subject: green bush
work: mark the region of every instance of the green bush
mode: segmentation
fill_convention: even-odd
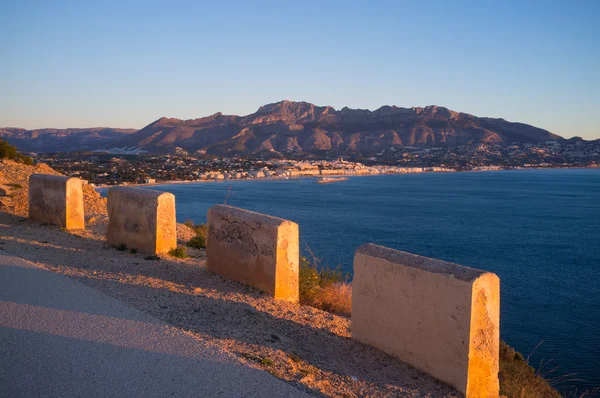
[[[340,266],[333,269],[319,265],[320,261],[309,251],[312,261],[303,256],[300,258],[299,281],[299,287],[300,303],[341,315],[350,316],[351,312],[351,304],[352,290],[351,286],[348,282],[349,277],[341,271]]]
[[[143,259],[150,261],[156,261],[160,260],[160,257],[156,255],[148,255]]]
[[[312,262],[304,256],[300,257],[299,278],[299,292],[301,301],[315,295],[320,289],[325,288],[336,283],[341,283],[346,282],[348,278],[342,272],[339,266],[333,269],[324,266],[320,271],[318,268],[319,263],[318,259],[313,259]]]
[[[126,251],[127,249],[127,245],[125,243],[121,243],[121,244],[113,246],[116,250],[121,251]]]
[[[184,222],[184,226],[185,225],[190,228],[192,229],[194,228],[194,224],[193,220],[187,220]]]
[[[198,249],[202,249],[206,248],[207,227],[206,224],[197,225],[196,226],[192,220],[187,220],[184,224],[196,232],[196,236],[189,241],[186,245],[190,247]]]
[[[173,257],[183,259],[188,258],[187,251],[186,253],[186,248],[182,246],[179,246],[179,247],[172,249],[168,252],[169,255]]]
[[[202,249],[206,248],[206,240],[204,236],[198,235],[188,241],[186,245],[189,247],[198,249]]]
[[[33,161],[31,158],[24,155],[19,152],[17,148],[0,139],[0,158],[5,158],[16,161],[16,162],[23,163],[27,165],[32,165]]]

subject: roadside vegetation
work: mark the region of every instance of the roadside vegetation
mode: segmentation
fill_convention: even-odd
[[[307,253],[309,257],[301,256],[300,260],[299,279],[299,292],[301,304],[307,305],[340,315],[350,317],[351,313],[351,307],[352,289],[349,280],[349,275],[343,273],[340,266],[333,268],[320,265],[321,261],[307,247]]]
[[[117,245],[113,245],[113,249],[114,248],[119,251],[126,251],[128,249],[126,244],[125,243],[121,243]]]
[[[182,259],[188,258],[188,255],[185,247],[181,246],[179,246],[175,248],[170,250],[168,253],[170,256],[177,258]]]
[[[0,158],[4,158],[28,165],[33,165],[33,160],[29,157],[22,154],[17,150],[17,148],[0,139]]]
[[[187,220],[184,224],[195,232],[196,236],[195,236],[187,242],[186,246],[197,249],[206,249],[207,226],[204,224],[199,225],[195,225],[192,220]]]
[[[563,396],[553,387],[574,379],[572,375],[559,375],[556,367],[544,370],[544,364],[540,364],[540,370],[537,370],[530,366],[528,358],[524,358],[522,354],[518,352],[503,341],[500,341],[500,370],[499,374],[501,395],[511,398],[559,398]],[[577,398],[598,396],[596,392],[586,392],[581,394],[569,395]]]

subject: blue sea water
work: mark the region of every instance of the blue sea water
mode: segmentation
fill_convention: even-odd
[[[176,194],[178,221],[192,220],[204,224],[209,206],[224,202],[229,190],[228,204],[289,219],[300,224],[301,247],[309,246],[328,265],[339,265],[351,274],[353,256],[357,247],[368,242],[495,272],[501,279],[501,338],[526,356],[531,354],[531,364],[538,368],[550,378],[571,374],[558,388],[579,391],[600,386],[600,169],[555,169],[452,173],[437,173],[352,177],[348,181],[331,184],[316,184],[314,179],[279,181],[235,181],[157,186],[152,188]]]

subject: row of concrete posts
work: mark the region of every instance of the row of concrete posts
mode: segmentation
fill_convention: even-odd
[[[365,244],[357,249],[354,260],[354,275],[352,285],[352,337],[377,348],[410,364],[453,386],[468,397],[499,397],[499,278],[492,273],[371,244]],[[208,210],[207,269],[229,279],[255,287],[278,299],[297,303],[299,299],[299,228],[294,222],[225,205],[216,205]],[[122,244],[149,253],[162,253],[176,247],[175,198],[173,194],[132,187],[117,187],[109,189],[108,200],[109,223],[106,240],[110,244]],[[69,229],[84,228],[83,198],[81,181],[73,178],[43,175],[32,175],[29,187],[29,217],[42,222],[54,223]]]

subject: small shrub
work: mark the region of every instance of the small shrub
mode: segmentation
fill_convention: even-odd
[[[126,251],[127,249],[127,245],[125,243],[121,243],[121,244],[113,246],[116,250],[121,251]]]
[[[347,282],[348,278],[341,270],[339,266],[334,269],[327,267],[319,267],[320,260],[309,251],[312,257],[312,262],[303,256],[300,258],[299,281],[299,285],[300,303],[331,312],[336,313],[341,315],[350,316],[351,312],[351,300],[352,292],[351,285]]]
[[[271,366],[274,364],[272,360],[266,357],[261,357],[261,356],[250,353],[241,353],[241,356],[245,358],[254,362],[259,363],[266,366]]]
[[[241,353],[241,356],[249,360],[256,361],[254,362],[258,362],[262,359],[260,357],[251,353]]]
[[[23,163],[27,165],[33,165],[33,160],[29,157],[22,154],[17,150],[17,148],[0,139],[0,159],[5,158],[16,161],[18,163]]]
[[[207,234],[207,226],[206,224],[202,224],[200,225],[196,225],[194,226],[194,230],[198,236],[202,236],[206,238]]]
[[[204,236],[197,235],[188,241],[186,245],[189,247],[199,249],[205,249],[206,247],[206,240]]]
[[[206,244],[207,228],[206,224],[197,225],[196,226],[192,220],[187,220],[184,224],[190,228],[193,229],[196,234],[196,236],[189,241],[186,245],[190,247],[198,249],[202,249],[206,248]]]
[[[132,248],[128,251],[132,254],[137,254],[138,250],[134,248]]]
[[[156,255],[149,255],[144,258],[144,259],[150,261],[156,261],[160,260],[160,257]]]
[[[9,184],[5,184],[8,186],[15,189],[19,189],[23,188],[23,186],[17,183],[7,183]]]
[[[187,251],[186,253],[186,248],[182,246],[178,246],[177,248],[172,249],[167,253],[171,256],[177,258],[183,259],[188,258]]]
[[[500,341],[500,370],[499,374],[501,395],[505,395],[509,397],[540,398],[560,397],[561,395],[553,388],[551,384],[553,380],[557,382],[564,381],[562,377],[546,379],[549,374],[543,375],[536,371],[521,354],[508,345],[504,341]],[[552,371],[546,372],[551,374]]]

